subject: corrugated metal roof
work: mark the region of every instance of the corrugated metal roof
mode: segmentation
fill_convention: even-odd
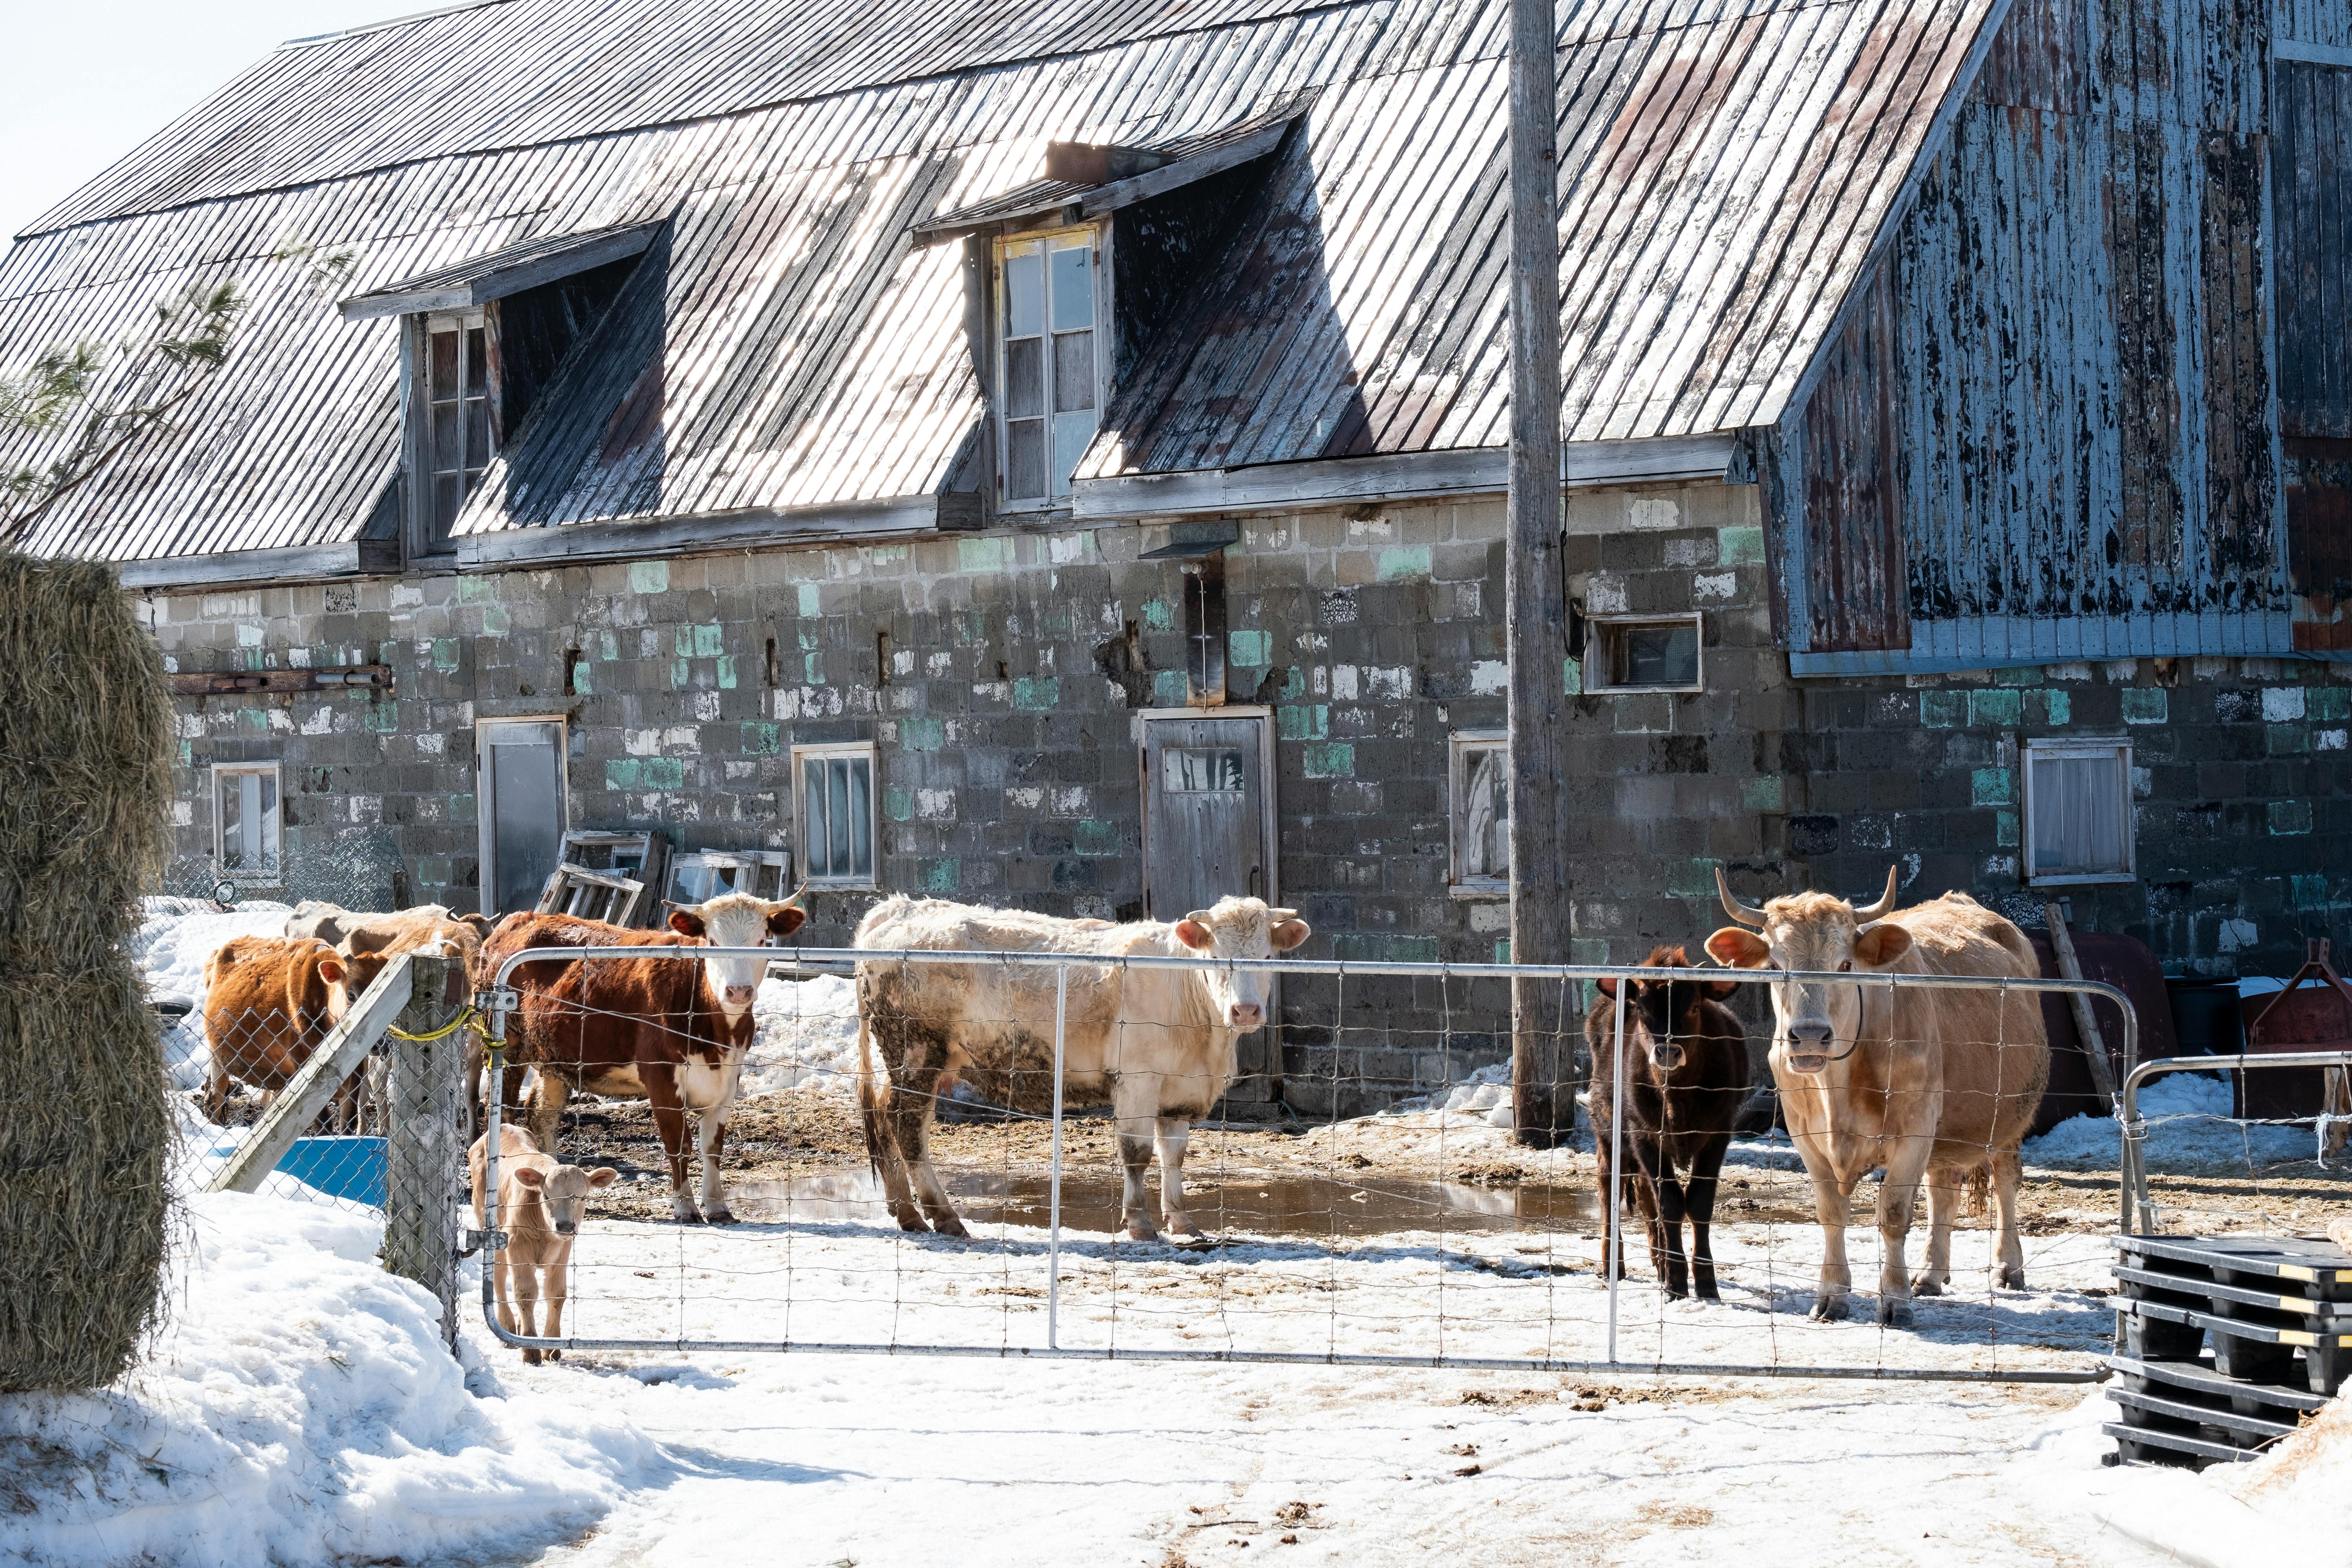
[[[659,226],[652,223],[609,226],[582,234],[542,237],[345,299],[340,304],[341,312],[349,320],[417,311],[472,307],[586,269],[640,254],[652,243]]]
[[[657,9],[710,30],[588,47],[625,7],[515,1],[333,42],[351,84],[281,52],[215,99],[219,138],[190,120],[59,209],[76,223],[18,244],[0,268],[0,365],[77,335],[133,331],[155,299],[190,278],[236,277],[254,299],[226,368],[181,421],[46,516],[29,547],[122,559],[351,540],[394,476],[399,444],[395,324],[340,320],[331,295],[425,276],[539,239],[666,219],[671,226],[593,342],[549,388],[460,522],[460,531],[857,502],[940,492],[975,435],[982,410],[969,359],[958,247],[916,248],[908,231],[927,217],[1033,181],[1051,140],[1153,146],[1207,135],[1320,91],[1233,257],[1202,267],[1206,296],[1178,348],[1151,358],[1088,462],[1105,474],[1500,444],[1503,439],[1503,0],[1367,0],[1342,5],[1039,5],[946,13],[1001,21],[989,50],[922,19],[929,54],[907,42],[904,8],[730,0]],[[1830,325],[1990,0],[1567,0],[1561,5],[1563,279],[1571,439],[1696,433],[1773,419]],[[1107,36],[1127,42],[732,113],[711,109],[769,89],[716,40],[825,37],[777,80],[832,83]],[[349,286],[327,289],[295,250],[351,245],[362,254]],[[546,132],[567,140],[484,152],[446,149]],[[691,110],[697,119],[614,133],[635,117]],[[310,94],[268,107],[267,80]]]

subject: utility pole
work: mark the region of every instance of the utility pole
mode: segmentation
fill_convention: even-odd
[[[1560,335],[1557,219],[1555,0],[1511,0],[1509,50],[1510,324],[1511,417],[1508,472],[1507,597],[1511,958],[1517,963],[1560,963],[1568,961],[1570,921],[1560,739],[1567,608],[1561,559]],[[1560,983],[1519,980],[1513,984],[1513,1107],[1519,1142],[1547,1149],[1566,1139],[1573,1125],[1568,991]]]

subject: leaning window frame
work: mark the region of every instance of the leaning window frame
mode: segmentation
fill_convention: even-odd
[[[1469,782],[1469,753],[1497,749],[1505,752],[1507,769],[1508,731],[1506,728],[1456,730],[1449,734],[1447,801],[1448,848],[1448,896],[1457,899],[1507,898],[1511,890],[1507,867],[1502,876],[1466,877],[1462,871],[1465,847],[1464,816]]]
[[[1585,617],[1587,630],[1580,686],[1586,695],[1646,693],[1684,694],[1703,693],[1706,689],[1706,667],[1705,618],[1702,611],[1648,614],[1610,614]],[[1694,630],[1696,641],[1694,681],[1686,684],[1619,684],[1608,680],[1608,640],[1612,632],[1637,627],[1688,624]]]
[[[1086,223],[1005,230],[989,239],[985,309],[991,382],[989,433],[994,468],[990,477],[994,511],[1006,515],[1032,515],[1070,511],[1074,503],[1073,486],[1055,496],[1052,452],[1053,397],[1049,367],[1045,394],[1047,478],[1045,497],[1011,500],[1005,492],[1009,461],[1007,332],[1009,306],[1005,288],[1006,248],[1013,246],[1050,242],[1083,236],[1092,250],[1094,429],[1098,436],[1110,397],[1113,346],[1112,226],[1108,218]],[[1046,364],[1050,367],[1052,331],[1049,320],[1045,331]]]
[[[2126,884],[2137,881],[2137,821],[2132,740],[2122,736],[2028,736],[2020,750],[2021,799],[2018,847],[2021,879],[2031,888]],[[2119,805],[2122,826],[2123,867],[2118,870],[2037,872],[2035,868],[2035,760],[2053,760],[2070,756],[2115,756],[2118,765]]]
[[[879,813],[881,768],[878,745],[872,741],[797,743],[791,750],[794,858],[803,870],[803,884],[813,889],[838,890],[880,890],[884,852],[882,819]],[[805,759],[862,756],[867,760],[867,819],[871,842],[871,872],[862,877],[853,872],[847,876],[815,875],[809,839],[810,819],[806,798],[804,763]]]
[[[282,763],[271,762],[216,763],[210,766],[213,857],[217,874],[244,886],[282,886],[285,873],[285,798]],[[222,792],[224,780],[256,775],[268,776],[272,785],[272,812],[276,819],[277,863],[259,868],[229,866]]]
[[[485,377],[483,395],[489,400],[490,425],[487,459],[493,464],[501,451],[498,425],[495,330],[485,309],[478,308],[413,312],[404,317],[404,478],[403,526],[406,555],[412,559],[453,557],[457,547],[456,536],[436,533],[433,507],[437,456],[431,436],[430,335],[438,328],[481,329],[485,335]],[[461,392],[460,440],[464,437]]]

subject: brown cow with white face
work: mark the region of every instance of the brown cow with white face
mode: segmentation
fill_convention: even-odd
[[[2036,993],[1992,988],[1892,988],[1860,979],[1874,973],[2037,978],[2037,958],[2016,926],[1959,892],[1897,912],[1893,868],[1881,900],[1863,909],[1821,892],[1782,896],[1757,909],[1737,901],[1717,870],[1719,897],[1739,926],[1717,931],[1705,946],[1727,966],[1854,974],[1857,982],[1780,980],[1769,984],[1776,1024],[1769,1058],[1787,1125],[1812,1183],[1825,1250],[1812,1318],[1845,1318],[1851,1278],[1843,1247],[1849,1200],[1856,1184],[1874,1168],[1885,1167],[1876,1209],[1883,1247],[1877,1321],[1908,1323],[1911,1295],[1939,1295],[1949,1278],[1949,1232],[1967,1175],[1990,1162],[1998,1214],[2000,1284],[2021,1289],[2025,1282],[2016,1218],[2020,1148],[2048,1080],[2050,1055]],[[1906,1281],[1905,1250],[1920,1185],[1928,1188],[1931,1235],[1923,1272]]]
[[[1052,968],[991,964],[895,963],[879,958],[858,963],[861,1107],[870,1159],[902,1228],[968,1235],[929,1158],[927,1136],[937,1097],[960,1078],[992,1102],[1037,1113],[1052,1109],[1056,978]],[[1123,1170],[1122,1217],[1129,1237],[1147,1241],[1158,1234],[1146,1205],[1145,1172],[1158,1145],[1163,1219],[1178,1236],[1201,1235],[1182,1205],[1181,1168],[1191,1130],[1223,1095],[1234,1074],[1236,1040],[1266,1022],[1265,977],[1252,971],[1132,968],[1097,963],[1070,966],[1065,1028],[1065,1105],[1111,1104]],[[876,905],[857,928],[856,948],[1264,959],[1294,949],[1312,933],[1296,911],[1234,897],[1176,921],[1119,924],[897,896]]]

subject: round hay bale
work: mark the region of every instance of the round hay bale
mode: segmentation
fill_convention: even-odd
[[[155,1022],[128,949],[140,899],[163,867],[170,838],[172,711],[159,652],[104,564],[43,562],[0,551],[0,666],[10,688],[0,698],[0,1391],[89,1388],[111,1383],[127,1366],[159,1311],[168,1213],[165,1166],[172,1120]]]

